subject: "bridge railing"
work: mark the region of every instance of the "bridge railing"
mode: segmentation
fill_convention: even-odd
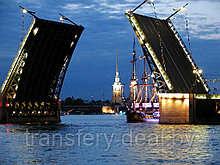
[[[187,47],[183,41],[181,37],[177,31],[173,23],[169,20],[168,19],[168,24],[170,28],[173,32],[175,36],[179,42],[185,53],[187,58],[191,64],[194,71],[195,70],[199,70],[199,69],[191,55],[191,51],[190,53],[188,49],[187,48]],[[200,80],[203,84],[203,85],[207,92],[211,91],[210,90],[210,89],[207,84],[205,80],[205,79],[202,74],[197,72],[197,75]]]

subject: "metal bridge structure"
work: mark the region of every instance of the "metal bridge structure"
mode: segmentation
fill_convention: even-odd
[[[43,122],[60,122],[60,94],[66,72],[70,62],[73,52],[85,27],[74,24],[76,23],[70,24],[52,21],[41,19],[30,13],[33,16],[33,20],[21,45],[1,89],[0,104],[0,121],[3,123],[20,123]]]
[[[154,79],[158,87],[158,91],[164,92],[181,93],[188,93],[192,92],[195,83],[197,83],[197,93],[208,93],[210,89],[209,88],[205,80],[199,70],[186,46],[170,20],[163,20],[141,15],[133,13],[126,13],[126,15],[131,24],[134,31],[139,41],[147,61],[152,74],[154,75]],[[161,52],[161,47],[163,47],[163,52]]]
[[[170,17],[177,13],[180,9],[166,19],[160,19],[134,13],[135,10],[145,3],[154,4],[151,2],[145,1],[133,10],[127,10],[125,14],[130,23],[142,49],[152,75],[159,96],[161,117],[160,118],[160,123],[208,123],[213,124],[220,123],[220,95],[211,95],[209,86],[207,84],[206,80],[203,76],[201,71],[196,64],[191,55],[191,51],[189,51],[170,19]]]

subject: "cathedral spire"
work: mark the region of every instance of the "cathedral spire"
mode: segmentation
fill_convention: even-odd
[[[120,82],[119,74],[118,67],[118,46],[116,49],[116,69],[115,82]]]
[[[122,84],[120,82],[118,67],[118,46],[116,49],[116,70],[115,81],[113,85],[113,90],[112,103],[121,103],[122,99]]]
[[[116,49],[116,72],[118,72],[118,46]]]

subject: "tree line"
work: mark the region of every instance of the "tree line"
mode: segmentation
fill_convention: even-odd
[[[61,102],[62,105],[101,105],[99,106],[105,105],[109,105],[110,107],[111,103],[109,100],[94,100],[88,101],[90,100],[84,100],[80,98],[74,99],[74,97],[67,97],[67,99],[66,97],[64,101],[63,99]]]

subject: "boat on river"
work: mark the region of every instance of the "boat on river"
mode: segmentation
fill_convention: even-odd
[[[145,56],[139,57],[139,61],[143,60],[144,70],[140,84],[139,82],[136,75],[136,63],[137,61],[136,56],[135,45],[135,41],[134,39],[133,46],[133,52],[132,54],[133,58],[131,62],[133,67],[133,72],[130,84],[130,88],[129,103],[127,107],[127,111],[126,114],[127,118],[127,122],[146,122],[151,120],[153,118],[155,122],[155,119],[159,120],[160,113],[159,112],[159,105],[157,97],[156,84],[152,78],[152,75],[148,74],[146,70],[146,58]]]

